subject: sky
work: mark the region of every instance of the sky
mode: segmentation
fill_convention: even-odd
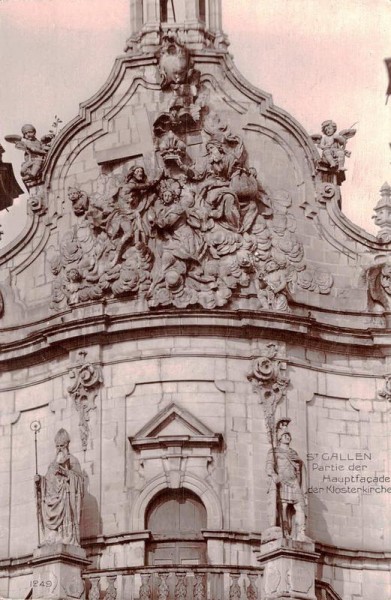
[[[385,93],[388,81],[384,58],[391,56],[391,0],[223,0],[223,27],[230,40],[230,49],[237,67],[252,84],[273,95],[274,103],[294,116],[309,133],[319,133],[321,121],[332,118],[341,130],[356,123],[357,135],[348,142],[352,155],[347,161],[347,179],[342,188],[343,211],[353,222],[371,232],[378,231],[371,219],[381,186],[387,179],[391,184],[391,101],[385,105]],[[115,57],[123,53],[124,44],[129,34],[129,0],[0,0],[0,57],[1,61],[0,100],[0,143],[5,147],[4,162],[12,162],[18,180],[23,154],[4,140],[4,135],[19,133],[23,123],[34,123],[39,137],[50,129],[55,115],[59,116],[64,124],[78,114],[79,103],[88,99],[103,85],[111,70]],[[11,209],[0,213],[0,223],[4,232],[0,248],[10,243],[24,226],[26,210],[26,195],[19,198]]]

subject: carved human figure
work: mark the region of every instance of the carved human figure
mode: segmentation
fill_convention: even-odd
[[[268,493],[269,497],[269,516],[272,527],[278,526],[282,528],[284,535],[302,541],[306,541],[305,528],[306,499],[303,489],[303,463],[294,449],[290,448],[291,435],[286,426],[284,425],[277,429],[277,447],[268,450],[266,471],[270,480]]]
[[[180,277],[187,270],[186,263],[197,264],[204,243],[198,229],[191,227],[188,222],[194,222],[197,216],[193,209],[194,205],[194,193],[186,187],[178,194],[172,189],[166,188],[160,195],[153,209],[149,214],[149,218],[160,238],[158,241],[157,250],[160,260],[157,261],[152,286],[153,287],[165,278],[171,281]]]
[[[376,225],[381,228],[377,236],[378,241],[381,243],[389,243],[391,240],[391,187],[386,181],[380,189],[381,197],[374,209],[375,215],[372,217]]]
[[[36,130],[34,126],[30,124],[24,124],[21,130],[23,136],[15,143],[15,147],[24,151],[24,161],[21,166],[21,177],[28,187],[39,182],[44,164],[45,158],[49,150],[51,140],[54,135],[47,135],[39,141],[36,137]]]
[[[380,277],[380,282],[381,286],[386,294],[390,297],[391,295],[391,265],[385,265],[382,267]]]
[[[79,189],[75,187],[68,187],[68,198],[72,204],[73,211],[76,216],[81,216],[87,212],[89,204],[89,199],[87,194]]]
[[[322,135],[318,134],[311,136],[322,152],[322,160],[332,168],[336,167],[341,171],[346,170],[344,166],[345,162],[345,156],[350,156],[350,152],[346,151],[346,144],[348,140],[355,135],[356,131],[352,128],[343,130],[336,134],[337,126],[335,122],[331,120],[326,120],[321,124]]]
[[[200,181],[198,189],[198,203],[200,212],[203,216],[203,230],[211,229],[217,223],[226,229],[233,231],[239,231],[240,225],[240,212],[238,200],[236,193],[230,186],[232,175],[238,167],[238,157],[233,153],[227,152],[223,143],[217,140],[210,140],[206,145],[206,161],[203,168],[196,165],[189,167],[178,161],[181,168],[191,180]]]
[[[144,217],[145,212],[153,201],[153,196],[152,194],[158,183],[158,179],[148,181],[143,167],[137,165],[130,168],[123,185],[119,186],[114,198],[116,208],[111,213],[106,222],[106,230],[110,238],[121,237],[120,247],[129,240],[133,239],[137,242],[146,240],[150,233],[148,222]]]
[[[266,263],[263,271],[259,273],[258,280],[258,300],[259,298],[261,308],[268,310],[288,311],[288,302],[286,297],[288,280],[287,278],[285,269],[280,266],[274,259],[270,259]]]
[[[55,435],[56,456],[49,466],[45,476],[35,475],[36,496],[40,518],[40,525],[43,532],[45,544],[62,543],[76,545],[80,545],[80,519],[83,494],[83,477],[79,461],[69,451],[70,437],[66,430],[62,428]]]

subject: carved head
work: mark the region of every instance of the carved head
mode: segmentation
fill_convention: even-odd
[[[67,431],[62,427],[57,433],[54,439],[56,448],[56,460],[59,464],[64,463],[68,459],[69,455],[69,449],[70,437]]]
[[[167,189],[162,192],[161,199],[162,203],[167,206],[173,203],[175,198],[174,199],[174,194],[172,190]]]
[[[382,287],[386,293],[387,295],[391,295],[391,265],[384,265],[382,268],[380,278],[380,282]]]
[[[27,139],[32,140],[34,139],[36,134],[36,130],[34,126],[30,124],[26,124],[22,126],[21,130],[23,137]]]
[[[179,43],[175,37],[171,36],[166,36],[163,40],[159,64],[160,73],[162,78],[161,84],[163,89],[170,86],[170,84],[178,84],[185,83],[188,77],[190,66],[190,56],[186,47]]]
[[[271,273],[279,270],[281,268],[280,267],[276,260],[272,259],[269,259],[264,266],[264,269],[265,273]]]
[[[50,266],[52,273],[56,276],[61,272],[62,268],[62,264],[61,257],[60,255],[57,255],[52,258],[50,262]]]
[[[278,435],[278,440],[279,444],[284,445],[289,445],[291,441],[292,438],[290,432],[285,429],[283,429]]]
[[[322,123],[321,128],[322,132],[326,135],[330,136],[334,134],[337,130],[337,126],[335,122],[331,120],[327,120]]]
[[[82,281],[82,277],[79,271],[76,267],[72,266],[68,268],[66,272],[66,276],[67,280],[71,283],[78,283]]]
[[[72,204],[73,211],[76,216],[80,216],[84,214],[88,209],[89,199],[86,193],[75,187],[68,187],[68,197]]]
[[[146,181],[146,175],[143,167],[139,165],[133,165],[129,170],[126,177],[126,181],[129,182],[133,180],[134,181],[138,183],[142,183]]]
[[[225,153],[223,144],[221,142],[214,140],[210,140],[206,145],[207,154],[214,160],[219,160],[221,159],[223,154]]]

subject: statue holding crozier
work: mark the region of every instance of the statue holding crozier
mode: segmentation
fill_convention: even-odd
[[[80,546],[80,525],[81,507],[83,495],[83,477],[79,461],[69,451],[70,438],[68,432],[62,428],[57,432],[55,438],[56,454],[54,459],[50,464],[45,476],[35,475],[36,497],[38,505],[39,520],[42,531],[43,545],[59,543]]]

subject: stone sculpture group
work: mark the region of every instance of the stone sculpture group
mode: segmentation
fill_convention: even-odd
[[[295,234],[296,222],[289,210],[292,200],[286,191],[268,193],[249,162],[242,138],[232,132],[219,115],[207,106],[201,93],[200,74],[192,65],[188,50],[173,37],[166,36],[162,48],[159,67],[162,90],[168,94],[168,109],[158,115],[153,124],[156,153],[162,168],[157,174],[146,173],[142,164],[135,164],[122,175],[100,176],[89,194],[76,186],[68,188],[68,197],[78,222],[62,239],[59,253],[50,261],[54,279],[51,306],[56,310],[91,300],[124,296],[144,301],[147,307],[173,306],[179,308],[198,305],[208,309],[229,305],[235,294],[255,298],[255,306],[264,310],[288,311],[290,295],[295,287],[328,294],[333,282],[331,275],[306,268],[302,243]],[[192,160],[188,152],[187,140],[192,131],[204,140],[199,158]]]

